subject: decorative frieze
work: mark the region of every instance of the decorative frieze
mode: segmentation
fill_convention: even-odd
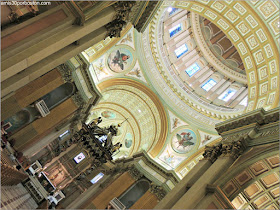
[[[224,137],[223,140],[224,141],[228,142],[231,141],[236,140],[234,139],[239,139],[239,138],[247,136],[250,131],[251,130],[247,130],[244,132],[239,132],[233,135],[229,135]]]
[[[279,127],[275,127],[277,128],[267,130],[262,132],[260,135],[260,136],[257,137],[263,137],[275,135],[279,134]]]

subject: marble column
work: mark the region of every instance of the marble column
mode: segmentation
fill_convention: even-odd
[[[206,193],[206,189],[207,185],[212,184],[214,183],[217,178],[218,177],[219,177],[224,173],[226,169],[230,167],[234,161],[233,157],[229,156],[224,156],[226,157],[219,157],[208,169],[190,188],[175,204],[171,209],[194,209],[198,204],[200,202],[204,199]]]
[[[189,186],[190,186],[195,183],[200,176],[212,165],[211,161],[209,160],[203,159],[205,160],[200,160],[190,172],[183,178],[181,182],[176,185],[172,190],[172,191],[167,194],[155,207],[155,209],[170,209],[175,205],[179,198],[180,198],[186,193],[188,185]]]

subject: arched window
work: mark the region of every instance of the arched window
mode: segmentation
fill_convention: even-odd
[[[148,181],[144,179],[142,179],[137,182],[125,192],[118,198],[122,203],[123,204],[125,205],[127,209],[129,208],[141,198],[148,190],[150,185]]]

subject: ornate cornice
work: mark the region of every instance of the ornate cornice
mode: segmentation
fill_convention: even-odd
[[[135,26],[137,23],[143,12],[143,10],[145,10],[146,5],[147,7],[148,2],[141,1],[137,1],[133,7],[132,6],[131,13],[129,15],[129,22],[130,22]]]
[[[101,94],[100,92],[94,84],[94,83],[91,79],[89,71],[89,64],[84,56],[81,53],[67,61],[66,63],[61,66],[66,67],[67,71],[65,69],[63,73],[65,79],[70,80],[70,76],[71,77],[71,81],[75,82],[75,84],[78,90],[78,93],[72,97],[72,98],[77,106],[83,108],[82,113],[84,118],[79,118],[84,121],[86,120],[86,116],[89,112],[90,108],[98,103],[101,98]],[[82,76],[83,80],[80,79],[78,75]],[[90,94],[86,93],[90,92]]]
[[[277,108],[269,111],[265,111],[263,108],[255,110],[251,112],[242,115],[233,119],[229,120],[216,124],[216,127],[215,127],[219,134],[221,134],[225,132],[251,124],[257,123],[259,125],[257,126],[274,122],[279,121],[279,107]]]
[[[128,172],[133,178],[133,179],[137,180],[136,181],[141,179],[144,175],[134,166],[134,165],[130,167],[128,171]]]
[[[254,146],[274,143],[279,141],[279,125],[278,127],[279,119],[279,112],[280,108],[279,107],[269,111],[265,111],[264,109],[259,109],[245,114],[234,119],[223,122],[216,125],[216,129],[222,137],[222,144],[228,144],[238,139],[246,139],[246,143],[249,148]]]
[[[173,180],[177,183],[179,183],[179,178],[174,171],[171,171],[166,169],[162,166],[156,162],[144,151],[141,152],[137,153],[133,155],[133,158],[137,159],[135,158],[143,157],[143,161],[149,164],[150,165],[162,174],[163,174],[167,177],[168,177]]]
[[[144,175],[145,177],[145,174],[144,173],[139,171],[134,165],[140,161],[141,159],[145,164],[149,165],[150,168],[159,173],[159,174],[167,179],[172,180],[172,182],[177,183],[179,183],[180,179],[177,174],[173,171],[168,170],[154,161],[145,151],[140,151],[142,152],[135,153],[132,157],[123,159],[125,158],[115,160],[115,163],[117,168],[121,167],[125,167],[125,166],[129,169],[133,169],[134,168]],[[139,172],[135,172],[136,174]]]
[[[133,8],[130,15],[130,22],[134,25],[135,29],[139,32],[143,32],[146,28],[150,22],[155,13],[155,11],[159,8],[162,3],[162,1],[140,1],[136,3],[136,4]]]

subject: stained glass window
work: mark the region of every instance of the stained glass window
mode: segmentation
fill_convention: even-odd
[[[206,91],[209,91],[213,86],[217,84],[217,82],[213,79],[212,78],[210,79],[203,85],[202,84],[202,88]]]
[[[220,99],[226,102],[237,92],[235,89],[229,88],[219,96],[218,99]]]
[[[85,156],[82,152],[80,153],[75,157],[74,158],[74,159],[77,164],[82,161],[85,157]]]
[[[182,55],[188,51],[187,45],[185,44],[184,44],[175,50],[175,55],[176,53],[177,58],[181,57]]]
[[[69,130],[68,130],[67,130],[58,137],[61,139],[62,139],[71,133],[69,133]]]
[[[103,179],[104,174],[100,172],[98,175],[96,175],[92,180],[91,178],[91,183],[94,184],[98,182],[102,177]]]
[[[170,12],[169,11],[169,16],[173,15],[174,14],[180,9],[178,8],[172,8]]]
[[[200,71],[200,66],[196,63],[193,64],[189,67],[186,69],[186,72],[189,76],[190,77],[194,75],[199,69]]]
[[[182,30],[182,26],[183,25],[179,24],[173,27],[174,28],[169,29],[170,37],[174,36],[176,34]]]

